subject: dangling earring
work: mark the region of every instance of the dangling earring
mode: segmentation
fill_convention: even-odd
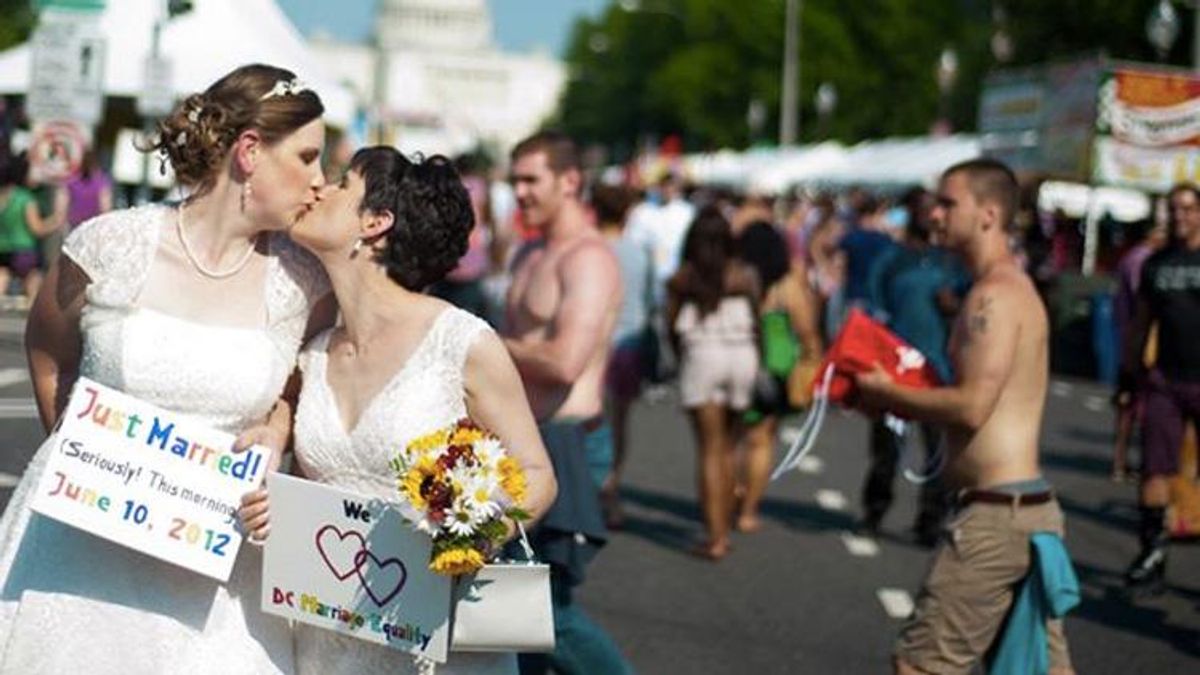
[[[352,251],[351,258],[356,257],[362,248],[364,244],[363,238],[360,238],[355,241]]]
[[[244,213],[246,211],[248,202],[252,199],[252,186],[248,177],[247,180],[243,183],[243,187],[241,197],[241,209]]]

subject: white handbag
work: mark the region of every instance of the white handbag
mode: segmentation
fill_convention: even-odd
[[[528,560],[488,564],[472,575],[465,575],[456,581],[453,596],[450,650],[460,652],[548,652],[554,650],[555,642],[550,586],[550,570],[548,565],[536,562],[523,527],[518,523],[521,545]]]

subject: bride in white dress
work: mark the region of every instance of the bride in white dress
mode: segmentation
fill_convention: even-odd
[[[333,307],[327,279],[316,260],[282,233],[315,203],[324,181],[318,159],[325,141],[320,98],[296,85],[291,72],[267,66],[246,66],[227,75],[203,93],[187,98],[161,125],[159,146],[171,160],[177,179],[194,195],[179,207],[155,205],[106,214],[84,224],[67,238],[59,264],[50,272],[29,316],[27,343],[38,406],[47,430],[55,424],[77,374],[229,432],[242,434],[239,443],[259,442],[279,452],[285,444],[291,406],[280,399],[305,335],[332,324]],[[255,548],[244,546],[226,585],[29,512],[29,503],[52,448],[49,441],[35,454],[0,521],[0,673],[290,673],[294,670],[292,640],[286,623],[259,612],[260,555]]]
[[[524,508],[537,518],[549,507],[557,492],[553,474],[516,370],[500,339],[482,320],[419,291],[445,276],[465,250],[473,218],[468,196],[454,168],[441,156],[412,164],[391,147],[359,150],[341,184],[325,189],[321,203],[291,231],[293,239],[313,252],[326,268],[343,314],[343,324],[316,337],[300,357],[304,380],[295,420],[295,449],[300,469],[307,478],[387,499],[397,498],[390,461],[408,440],[468,416],[497,435],[523,467],[529,484]],[[412,656],[321,629],[299,626],[296,633],[297,672],[319,674],[413,672],[415,667]],[[516,654],[451,653],[447,664],[437,666],[437,673],[516,673]],[[267,535],[268,519],[265,490],[246,496],[241,512],[248,530],[258,537]]]

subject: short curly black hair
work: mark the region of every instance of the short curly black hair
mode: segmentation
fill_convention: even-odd
[[[458,173],[449,159],[440,155],[410,160],[392,147],[376,146],[358,150],[351,160],[349,169],[360,174],[365,181],[365,192],[359,207],[359,213],[393,213],[394,225],[385,235],[387,246],[377,254],[376,260],[385,267],[390,278],[409,291],[419,291],[440,280],[455,267],[467,249],[470,234],[475,224],[473,211],[469,196]]]

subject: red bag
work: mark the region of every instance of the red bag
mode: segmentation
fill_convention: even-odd
[[[936,386],[941,382],[935,371],[921,352],[909,345],[885,327],[855,307],[850,311],[844,325],[822,361],[813,383],[813,405],[789,449],[771,476],[771,480],[775,480],[788,471],[799,466],[801,461],[813,448],[821,430],[829,402],[844,404],[855,387],[855,374],[871,370],[877,362],[897,382],[908,387],[927,388]],[[933,472],[910,480],[921,483],[935,476],[940,469],[940,465]]]
[[[852,308],[840,332],[827,352],[817,373],[824,373],[831,364],[834,371],[829,383],[828,398],[835,403],[844,403],[855,387],[854,374],[869,371],[876,362],[898,383],[908,387],[928,388],[940,385],[940,379],[931,365],[920,351],[909,345],[883,325],[871,318],[858,308]],[[821,379],[819,375],[814,382],[815,395],[820,396]]]

